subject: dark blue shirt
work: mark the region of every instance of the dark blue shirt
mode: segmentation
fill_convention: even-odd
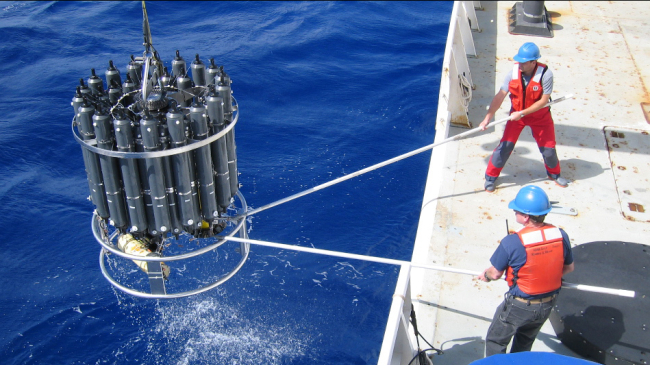
[[[525,248],[518,235],[515,233],[504,237],[490,259],[491,264],[499,271],[506,271],[508,267],[512,267],[514,271],[518,271],[526,262],[527,257]],[[569,238],[565,231],[560,229],[563,238],[564,252],[564,265],[569,265],[573,262],[573,258]],[[550,294],[559,292],[559,289],[553,292],[532,296],[521,291],[516,284],[515,286],[510,288],[509,293],[519,297],[530,299],[548,296]]]

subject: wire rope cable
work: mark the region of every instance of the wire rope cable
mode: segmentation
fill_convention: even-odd
[[[445,139],[441,141],[425,146],[407,153],[403,154],[349,174],[343,176],[303,191],[252,210],[245,212],[244,215],[249,216],[296,199],[320,190],[337,184],[355,177],[380,168],[432,149],[446,143],[457,140],[476,133],[483,130],[479,127],[467,131]],[[574,97],[570,94],[549,102],[543,107],[546,107]],[[488,125],[489,127],[509,121],[511,116],[507,117],[493,122]]]
[[[445,353],[441,350],[436,348],[428,342],[424,336],[419,332],[417,322],[415,310],[412,302],[411,305],[410,322],[414,332],[416,339],[417,346],[418,352],[409,363],[410,364],[417,358],[421,359],[418,362],[422,365],[423,363],[428,364],[432,364],[432,361],[427,357],[426,352],[433,350],[439,355]],[[419,338],[422,338],[425,343],[431,347],[425,350],[420,350]]]

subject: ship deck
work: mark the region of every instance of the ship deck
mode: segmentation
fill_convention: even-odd
[[[432,150],[432,161],[443,159],[442,169],[430,169],[413,256],[415,262],[479,271],[489,266],[489,258],[506,232],[506,219],[511,230],[518,229],[513,212],[506,207],[522,186],[532,184],[542,187],[553,201],[566,208],[575,208],[577,215],[550,213],[546,220],[564,229],[569,234],[573,247],[590,242],[610,240],[646,243],[650,233],[650,160],[648,112],[650,103],[650,45],[646,38],[650,31],[647,6],[644,2],[574,2],[548,1],[544,4],[552,17],[554,38],[508,34],[508,15],[515,2],[481,2],[482,9],[476,11],[481,31],[472,33],[478,57],[468,59],[474,88],[469,110],[469,120],[475,128],[481,122],[492,99],[512,65],[512,57],[524,42],[535,42],[541,49],[541,60],[555,72],[553,99],[572,93],[574,98],[553,106],[557,145],[563,176],[571,182],[568,188],[562,188],[547,179],[542,157],[527,127],[524,131],[499,179],[495,193],[484,192],[484,174],[488,159],[501,138],[505,123],[461,140],[445,144]],[[414,273],[413,297],[420,331],[434,346],[443,350],[445,355],[435,357],[435,364],[466,364],[483,357],[485,336],[495,310],[508,288],[504,280],[484,284],[467,275],[420,270]],[[547,320],[532,349],[579,357],[559,342]],[[495,119],[505,118],[510,105],[506,99]],[[449,136],[464,132],[464,128],[451,127]],[[436,206],[428,214],[426,206]]]

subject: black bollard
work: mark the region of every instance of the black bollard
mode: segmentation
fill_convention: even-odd
[[[525,1],[518,2],[511,8],[509,18],[509,33],[513,34],[537,36],[551,38],[554,36],[552,26],[551,19],[544,5],[544,1]]]

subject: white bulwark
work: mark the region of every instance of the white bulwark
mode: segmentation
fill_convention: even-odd
[[[579,2],[545,1],[555,35],[551,38],[509,34],[508,29],[509,13],[515,2],[458,1],[454,3],[443,66],[438,108],[435,143],[476,127],[483,120],[489,104],[513,66],[512,58],[524,42],[535,42],[541,50],[541,59],[554,73],[553,100],[572,93],[574,98],[552,106],[557,145],[563,176],[571,182],[567,188],[560,187],[547,178],[542,157],[528,128],[524,130],[499,179],[494,193],[484,192],[484,175],[488,160],[503,134],[504,124],[433,149],[412,260],[412,264],[431,265],[478,272],[490,266],[489,259],[508,229],[519,230],[514,214],[506,207],[521,187],[531,184],[541,187],[560,207],[547,215],[547,221],[567,231],[573,247],[590,242],[612,240],[647,244],[650,236],[650,105],[650,45],[648,41],[650,8],[643,2]],[[435,347],[443,350],[445,355],[433,356],[436,364],[466,364],[484,357],[484,339],[495,310],[507,289],[506,281],[481,282],[469,275],[417,268],[403,264],[380,356],[379,364],[408,364],[416,353],[415,338],[407,318],[413,303],[419,331]],[[579,357],[560,342],[547,321],[535,342],[533,350]],[[508,98],[494,117],[498,120],[507,117],[510,104]],[[420,340],[420,348],[429,347]]]

